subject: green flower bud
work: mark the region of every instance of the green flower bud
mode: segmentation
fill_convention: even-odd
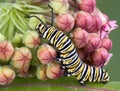
[[[35,31],[27,31],[25,35],[23,37],[23,42],[26,46],[30,48],[34,48],[39,46],[40,42],[39,34]]]
[[[67,12],[69,8],[69,4],[67,0],[51,0],[50,2],[50,6],[53,8],[55,13],[59,14],[63,12]]]
[[[36,75],[39,80],[47,80],[46,70],[47,66],[45,65],[41,65],[37,67]]]
[[[16,47],[19,47],[23,45],[22,40],[23,35],[21,34],[16,33],[13,38],[12,40],[12,44]]]
[[[29,25],[34,31],[36,27],[40,22],[39,19],[38,19],[35,17],[31,17],[29,20],[28,26]],[[36,16],[40,18],[44,23],[45,21],[45,19],[43,15],[41,14],[37,14],[33,15]]]

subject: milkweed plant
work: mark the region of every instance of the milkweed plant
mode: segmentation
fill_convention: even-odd
[[[58,53],[54,46],[50,45],[48,41],[44,39],[39,37],[40,36],[35,29],[36,27],[40,22],[37,18],[33,17],[29,18],[25,18],[26,15],[33,15],[39,17],[45,24],[50,25],[51,23],[52,18],[53,20],[54,26],[65,33],[71,39],[75,46],[77,50],[77,52],[81,60],[85,63],[89,65],[99,67],[103,67],[107,65],[110,60],[111,56],[112,58],[112,53],[110,53],[110,51],[112,47],[112,41],[109,36],[109,35],[113,29],[114,30],[119,26],[116,24],[116,20],[110,20],[107,14],[104,13],[100,11],[100,10],[96,5],[96,0],[42,0],[19,0],[15,2],[1,2],[0,5],[0,85],[6,85],[10,83],[18,76],[23,78],[28,77],[37,77],[39,80],[56,79],[61,77],[64,76],[64,69],[61,68],[61,64],[59,62],[58,63],[56,58]],[[48,3],[53,9],[53,18],[51,15],[51,10],[49,6],[48,8]],[[35,71],[31,73],[31,69],[35,69]]]

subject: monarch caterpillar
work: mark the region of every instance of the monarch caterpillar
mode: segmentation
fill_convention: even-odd
[[[108,82],[110,77],[109,77],[107,72],[104,69],[96,67],[90,66],[82,62],[77,53],[76,49],[74,45],[68,36],[63,32],[59,30],[53,26],[53,19],[52,20],[52,24],[50,25],[43,24],[45,23],[43,21],[36,16],[28,16],[31,17],[35,17],[39,19],[42,23],[38,24],[38,27],[37,25],[36,29],[40,35],[41,33],[42,35],[42,37],[46,39],[57,49],[58,53],[58,54],[57,58],[60,63],[61,61],[62,66],[65,70],[65,74],[68,76],[75,76],[77,80],[78,80],[81,85],[85,85],[85,82],[101,82],[105,83]],[[52,10],[52,18],[53,18],[53,9],[49,6]]]

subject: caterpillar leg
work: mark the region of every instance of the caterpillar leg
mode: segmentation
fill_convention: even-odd
[[[81,85],[81,86],[85,86],[86,84],[86,83],[82,81],[78,83],[82,84]]]
[[[106,84],[109,82],[107,81],[101,83]]]

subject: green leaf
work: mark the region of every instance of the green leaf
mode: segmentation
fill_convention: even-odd
[[[107,84],[102,88],[105,88],[113,90],[117,90],[118,91],[119,90],[120,91],[120,82],[111,82]]]
[[[107,84],[97,83],[89,83],[85,86],[81,86],[77,81],[75,78],[71,77],[62,77],[62,78],[54,80],[41,81],[36,79],[37,78],[17,78],[13,81],[14,82],[6,86],[0,86],[0,91],[110,91],[108,90],[113,91],[117,91],[115,90],[119,91],[120,89],[120,82],[111,82]]]

